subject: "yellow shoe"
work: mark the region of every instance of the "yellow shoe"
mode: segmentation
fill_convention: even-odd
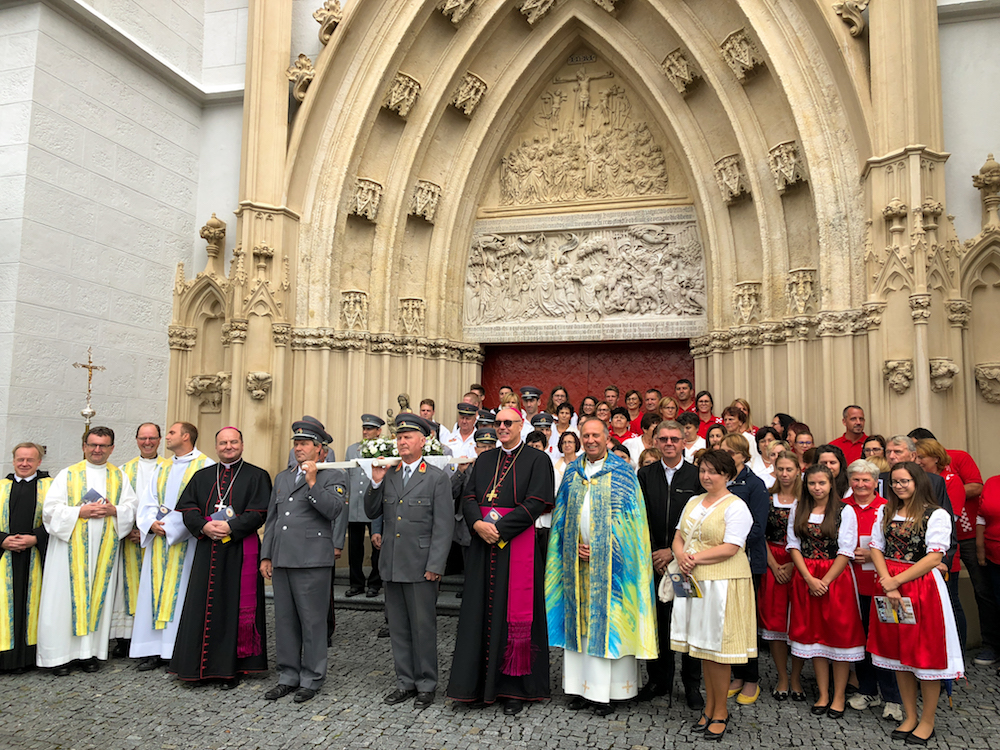
[[[751,696],[748,696],[741,693],[736,698],[738,704],[743,705],[750,705],[756,702],[760,696],[761,692],[761,689],[758,683],[755,693]]]
[[[727,698],[731,698],[739,693],[742,689],[742,684],[740,687],[733,689],[729,689],[727,693]]]

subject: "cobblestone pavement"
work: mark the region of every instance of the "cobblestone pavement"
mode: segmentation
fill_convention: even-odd
[[[138,673],[132,660],[112,660],[98,673],[55,678],[45,672],[0,676],[0,748],[23,750],[81,750],[223,748],[425,748],[457,750],[469,748],[621,749],[711,747],[686,731],[695,714],[684,707],[682,694],[671,709],[664,698],[645,704],[626,704],[606,719],[567,710],[561,688],[561,654],[552,650],[553,700],[528,707],[519,717],[506,717],[499,706],[475,709],[452,705],[442,697],[448,677],[458,618],[439,616],[440,683],[437,702],[423,713],[414,711],[410,702],[386,707],[380,698],[395,687],[389,641],[375,636],[382,619],[381,612],[340,609],[326,686],[313,701],[295,705],[289,696],[273,703],[263,700],[263,693],[276,683],[275,673],[245,680],[235,691],[221,691],[216,685],[188,686],[163,672]],[[807,703],[776,703],[767,693],[774,679],[769,658],[762,659],[764,693],[755,706],[741,707],[732,702],[730,730],[719,746],[759,748],[815,747],[842,750],[896,746],[887,735],[894,725],[881,719],[881,710],[851,711],[840,721],[810,716]],[[1000,682],[992,668],[969,665],[970,678],[955,687],[954,709],[939,708],[937,738],[929,747],[1000,749]],[[269,652],[273,661],[273,628],[269,628]]]

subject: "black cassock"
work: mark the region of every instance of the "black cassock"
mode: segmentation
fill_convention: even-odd
[[[264,470],[241,460],[228,468],[221,464],[202,469],[194,474],[178,501],[175,510],[183,513],[184,523],[198,541],[169,670],[183,680],[231,679],[242,673],[265,672],[268,668],[267,660],[263,578],[259,572],[259,540],[256,532],[264,523],[271,491],[271,479]],[[215,541],[202,534],[202,529],[220,501],[220,489],[226,505],[232,505],[236,517],[229,521],[231,532],[229,542]],[[243,588],[249,593],[241,598]]]
[[[0,671],[20,670],[34,667],[36,662],[36,646],[26,644],[27,632],[28,579],[30,568],[31,553],[29,549],[19,553],[0,549],[0,554],[11,556],[13,595],[14,641],[12,650],[0,652]],[[33,527],[37,498],[38,479],[49,476],[47,472],[38,471],[36,478],[28,482],[17,482],[13,473],[6,477],[12,481],[9,504],[9,534],[0,532],[0,545],[9,535],[28,534],[36,536],[38,548],[42,556],[43,566],[48,534],[43,525]]]
[[[511,546],[488,545],[473,530],[466,563],[465,581],[457,638],[447,695],[459,701],[492,703],[499,698],[534,700],[550,697],[549,660],[544,590],[545,556],[534,541],[534,521],[551,508],[554,500],[554,473],[552,463],[547,454],[522,444],[520,454],[516,448],[514,460],[500,448],[484,452],[467,471],[471,472],[463,500],[464,518],[469,527],[483,518],[481,505],[514,508],[496,523],[502,540],[510,540],[523,531],[531,534],[534,549],[530,668],[530,674],[514,676],[501,672],[508,638],[507,617]],[[503,477],[495,502],[491,503],[487,496],[499,476]]]

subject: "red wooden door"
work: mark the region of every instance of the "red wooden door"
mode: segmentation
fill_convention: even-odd
[[[624,405],[624,394],[632,388],[642,393],[649,388],[657,388],[665,395],[673,395],[674,383],[681,378],[694,379],[694,366],[687,341],[647,341],[631,343],[590,343],[486,345],[483,380],[488,406],[493,409],[497,404],[499,387],[510,384],[516,391],[522,386],[533,385],[543,389],[542,408],[546,405],[551,389],[560,384],[568,390],[571,402],[576,410],[585,396],[591,395],[603,400],[604,388],[611,383],[621,389],[620,405]]]

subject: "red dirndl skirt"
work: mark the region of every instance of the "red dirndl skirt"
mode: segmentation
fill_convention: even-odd
[[[883,623],[879,620],[873,596],[871,607],[868,643],[867,648],[873,656],[898,662],[900,666],[917,670],[946,670],[949,665],[946,643],[946,628],[944,611],[940,591],[933,575],[929,573],[917,579],[903,584],[899,588],[901,596],[911,598],[916,624]],[[893,560],[885,560],[890,576],[895,576],[911,565]]]
[[[769,567],[762,578],[758,593],[758,620],[762,638],[771,641],[788,641],[790,591],[791,581],[779,585]],[[768,542],[768,548],[778,564],[783,566],[792,560],[784,546]]]
[[[790,583],[790,601],[789,640],[793,654],[802,658],[822,657],[838,661],[859,661],[863,659],[866,639],[862,623],[853,573],[849,564],[844,572],[833,581],[826,595],[819,597],[810,596],[808,585],[797,570]],[[825,559],[805,559],[806,566],[812,576],[822,578],[832,566],[834,561]]]

